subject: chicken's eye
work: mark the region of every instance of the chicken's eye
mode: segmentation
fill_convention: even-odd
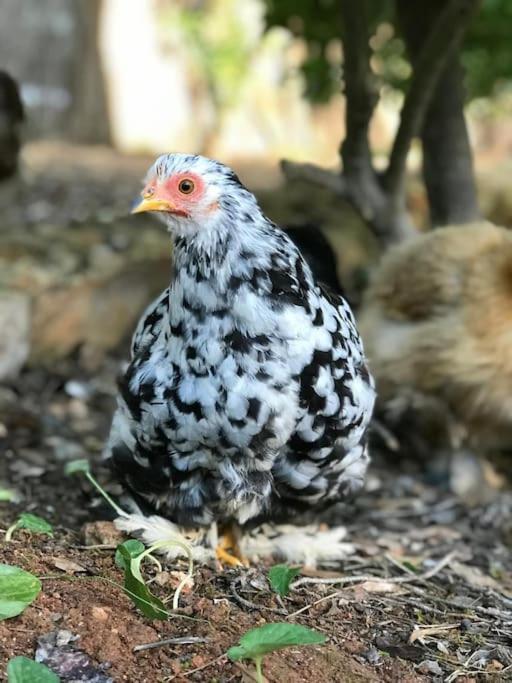
[[[193,181],[189,179],[184,179],[182,180],[181,180],[178,186],[179,191],[184,194],[188,194],[192,193],[195,187],[195,185]]]

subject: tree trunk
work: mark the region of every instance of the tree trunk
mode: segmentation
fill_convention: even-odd
[[[79,29],[76,34],[77,46],[74,53],[72,96],[72,104],[69,119],[69,131],[71,139],[84,143],[110,143],[110,130],[105,87],[98,47],[98,34],[101,12],[102,0],[75,0],[74,9],[76,24]]]
[[[473,160],[463,111],[464,105],[463,71],[457,54],[453,54],[441,76],[426,114],[421,133],[423,149],[423,174],[428,196],[432,225],[441,225],[463,223],[478,219],[480,215],[473,171]],[[418,0],[412,4],[409,0],[396,0],[399,21],[411,59],[414,64],[430,28],[445,4],[444,0]]]
[[[432,103],[427,113],[421,136],[423,147],[423,173],[429,201],[431,221],[434,226],[470,222],[480,217],[473,168],[473,160],[463,112],[464,97],[462,84],[463,78],[462,69],[456,58],[451,60],[442,76]]]

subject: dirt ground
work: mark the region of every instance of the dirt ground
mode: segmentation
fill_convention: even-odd
[[[109,518],[110,511],[82,477],[65,477],[65,462],[83,457],[90,458],[97,477],[112,495],[120,494],[117,485],[101,467],[100,456],[114,404],[116,378],[126,353],[126,344],[90,370],[82,366],[79,353],[48,368],[27,368],[17,379],[0,386],[0,488],[10,488],[16,500],[0,504],[0,527],[4,532],[21,511],[40,515],[56,526],[53,539],[20,531],[0,546],[0,562],[17,565],[42,577],[43,589],[37,600],[20,616],[0,623],[0,681],[8,660],[17,654],[33,657],[39,640],[59,630],[77,636],[71,647],[90,657],[88,672],[80,681],[119,681],[158,683],[165,681],[255,681],[252,663],[231,663],[224,654],[249,629],[267,622],[288,621],[317,629],[328,638],[324,646],[293,648],[269,656],[263,664],[267,681],[379,682],[512,680],[512,495],[506,491],[497,492],[492,501],[471,509],[456,499],[442,482],[432,486],[413,454],[407,462],[393,462],[376,452],[365,492],[353,503],[332,513],[330,523],[345,524],[354,551],[340,564],[323,571],[305,569],[288,596],[280,601],[271,590],[266,575],[271,562],[248,569],[220,571],[218,567],[196,567],[193,588],[181,597],[180,610],[167,621],[152,621],[142,616],[123,593],[121,572],[114,564],[115,537],[108,523],[92,533],[89,524]],[[151,587],[163,599],[172,594],[182,564],[168,564]],[[88,192],[82,190],[62,211],[78,210]],[[155,577],[155,568],[145,567],[146,578]],[[122,203],[128,193],[126,185],[117,200]],[[99,205],[109,188],[98,195]],[[160,643],[155,647],[139,649],[143,645]],[[183,638],[165,645],[162,640]]]
[[[118,358],[109,358],[101,369],[88,376],[70,360],[51,371],[27,370],[17,382],[1,391],[3,433],[0,481],[16,490],[20,502],[0,505],[0,526],[5,530],[20,511],[31,511],[44,517],[57,526],[53,540],[19,531],[0,549],[1,562],[17,565],[44,578],[41,596],[19,617],[0,623],[0,672],[13,655],[33,656],[38,638],[56,630],[66,630],[79,637],[76,646],[105,668],[114,681],[251,681],[251,665],[230,663],[223,654],[246,630],[266,622],[290,620],[319,630],[328,637],[326,646],[292,649],[269,657],[264,670],[269,681],[455,681],[512,679],[512,572],[510,501],[505,493],[483,508],[467,509],[443,489],[426,485],[419,470],[410,464],[407,471],[377,457],[366,491],[347,509],[336,512],[336,521],[346,523],[355,552],[331,571],[306,571],[303,582],[280,604],[268,585],[265,566],[221,571],[214,567],[196,568],[194,589],[182,597],[180,613],[167,622],[146,620],[118,587],[104,581],[105,577],[119,584],[123,578],[114,563],[115,538],[108,535],[109,524],[99,536],[84,535],[84,523],[108,517],[108,511],[81,477],[67,478],[62,471],[66,461],[85,455],[97,463],[111,412]],[[185,568],[179,565],[166,566],[168,583],[152,589],[163,598],[173,593],[174,570]],[[137,646],[183,636],[193,641],[134,652]],[[95,470],[113,495],[118,488],[96,463]],[[107,544],[101,548],[85,546],[86,542]],[[355,583],[338,583],[343,576]],[[313,583],[319,577],[328,583]]]

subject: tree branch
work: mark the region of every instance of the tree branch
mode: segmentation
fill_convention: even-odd
[[[439,79],[448,61],[456,49],[481,0],[449,0],[436,18],[416,61],[411,84],[402,109],[400,124],[393,145],[387,170],[380,178],[373,167],[368,138],[369,125],[378,97],[375,79],[370,67],[369,31],[366,15],[366,1],[340,0],[343,23],[344,74],[346,103],[346,136],[340,150],[343,163],[343,174],[339,175],[309,164],[295,164],[283,161],[282,170],[289,179],[302,179],[328,188],[351,203],[359,212],[384,247],[412,235],[415,231],[405,207],[405,183],[406,161],[412,138],[419,133]]]
[[[419,134],[427,110],[440,77],[448,61],[459,44],[482,0],[450,0],[435,21],[416,62],[411,83],[402,108],[399,127],[393,144],[388,167],[382,178],[383,186],[392,198],[402,195],[406,169],[406,161],[412,139]]]
[[[369,31],[366,10],[366,0],[361,0],[354,4],[353,0],[341,0],[341,14],[343,25],[342,37],[343,45],[343,72],[346,101],[346,136],[340,150],[344,166],[344,172],[347,177],[353,176],[357,178],[360,174],[374,173],[368,139],[368,129],[373,112],[378,101],[378,91],[375,79],[370,67]]]

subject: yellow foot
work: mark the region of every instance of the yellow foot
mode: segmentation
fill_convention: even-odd
[[[233,567],[249,566],[247,559],[242,554],[234,533],[233,530],[230,529],[220,536],[219,542],[216,548],[216,555],[217,559],[221,565],[225,565]]]

